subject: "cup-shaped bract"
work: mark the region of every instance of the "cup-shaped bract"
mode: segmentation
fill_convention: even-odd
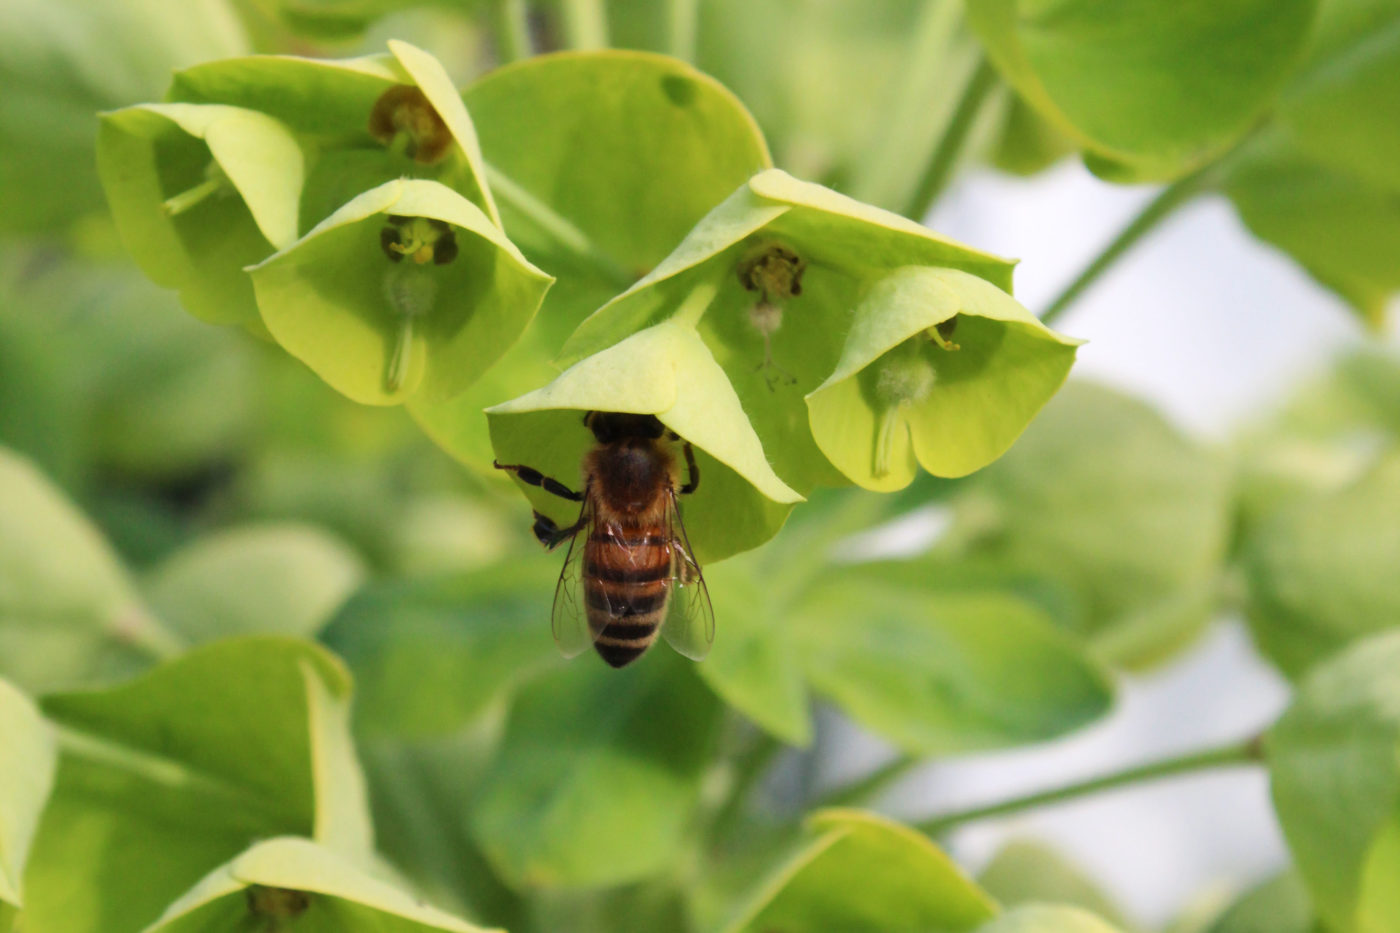
[[[252,288],[242,268],[291,243],[297,237],[297,214],[304,178],[303,152],[296,139],[284,125],[268,115],[236,106],[181,104],[143,104],[103,114],[96,148],[99,170],[116,224],[125,246],[146,275],[160,285],[177,289],[186,308],[197,317],[215,323],[238,323],[260,333],[261,328]]]
[[[450,188],[430,180],[406,179],[387,182],[354,198],[297,241],[249,270],[263,319],[274,339],[344,395],[362,404],[395,405],[416,394],[441,402],[463,391],[510,347],[531,321],[553,279],[530,263],[480,208]]]
[[[491,439],[500,462],[527,465],[575,489],[582,489],[581,460],[597,441],[582,422],[586,411],[652,414],[693,447],[700,475],[697,491],[681,500],[681,510],[688,536],[701,562],[714,561],[753,547],[773,536],[801,496],[775,474],[726,374],[694,328],[675,322],[662,322],[578,362],[541,389],[487,410]],[[534,486],[520,485],[536,509],[564,528],[574,523],[580,507]],[[677,450],[678,484],[686,482],[684,461]]]
[[[905,316],[928,321],[878,349],[876,358],[916,332],[957,317],[962,330],[958,340],[938,334],[937,349],[951,358],[963,352],[952,348],[966,338],[975,349],[949,365],[968,394],[1009,400],[1007,410],[995,409],[996,426],[984,427],[975,422],[998,403],[972,404],[957,415],[952,439],[977,441],[970,449],[926,457],[929,468],[943,475],[960,475],[995,459],[1063,379],[1073,355],[1073,344],[1047,331],[1009,297],[1012,263],[937,235],[917,223],[771,169],[754,176],[701,221],[688,237],[651,273],[584,321],[565,346],[560,361],[567,363],[596,352],[640,328],[673,318],[695,325],[729,377],[778,473],[798,491],[854,481],[877,489],[897,489],[912,480],[911,457],[892,459],[903,467],[876,476],[873,460],[862,470],[847,450],[828,452],[832,432],[870,462],[879,430],[871,426],[858,438],[843,424],[828,425],[826,414],[809,412],[809,395],[829,385],[843,366],[851,365],[869,340],[899,329]],[[912,267],[945,277],[939,288],[891,288]],[[1034,383],[1035,404],[1023,404],[1021,384]],[[911,372],[913,395],[922,394],[920,375]],[[967,293],[954,301],[948,290]],[[1017,422],[1011,432],[1001,422]]]
[[[1048,329],[1008,294],[980,278],[955,269],[909,265],[873,282],[856,308],[839,365],[821,386],[807,396],[812,434],[825,456],[857,485],[874,490],[898,490],[914,480],[916,463],[935,476],[958,477],[980,469],[1004,453],[1066,379],[1079,344]]]
[[[283,56],[253,56],[206,63],[176,72],[168,96],[173,100],[240,106],[271,115],[292,129],[312,153],[300,209],[300,230],[306,231],[356,194],[389,180],[403,177],[430,178],[451,187],[479,207],[499,227],[499,214],[487,183],[477,135],[461,97],[442,65],[430,54],[406,42],[390,40],[390,54],[335,61]]]

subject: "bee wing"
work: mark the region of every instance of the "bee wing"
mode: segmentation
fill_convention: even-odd
[[[702,660],[708,653],[714,637],[714,614],[707,587],[698,563],[694,557],[679,512],[675,496],[673,493],[668,507],[673,585],[668,614],[662,628],[662,635],[675,651],[693,660]]]
[[[582,580],[583,554],[585,547],[577,542],[581,539],[587,541],[592,529],[592,515],[586,500],[580,511],[579,530],[571,539],[556,587],[551,616],[552,633],[560,652],[567,658],[572,658],[592,647],[594,639],[587,622]]]

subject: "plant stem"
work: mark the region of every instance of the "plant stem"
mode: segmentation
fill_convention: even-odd
[[[784,748],[783,744],[766,732],[760,732],[752,741],[733,761],[733,776],[729,791],[724,801],[714,814],[709,824],[708,833],[711,839],[723,839],[727,837],[744,814],[744,810],[754,789]]]
[[[143,606],[133,604],[115,614],[109,626],[110,635],[123,644],[147,654],[153,660],[160,661],[175,657],[187,648],[181,639],[169,631]]]
[[[969,822],[1022,811],[1072,799],[1131,784],[1220,767],[1258,763],[1263,758],[1260,737],[1254,737],[1246,741],[1125,769],[1118,772],[996,803],[952,812],[913,823],[913,827],[930,835],[936,835]]]
[[[177,216],[194,207],[223,190],[228,183],[221,173],[210,177],[190,188],[165,200],[162,205],[164,212],[169,216]]]
[[[861,806],[869,804],[890,786],[926,762],[924,759],[908,756],[899,756],[878,767],[868,775],[839,788],[823,797],[815,806],[822,808]]]
[[[921,223],[938,195],[943,191],[957,166],[982,106],[997,83],[995,70],[983,56],[977,63],[963,88],[962,95],[946,127],[904,212],[905,216]]]
[[[525,0],[496,0],[492,7],[492,21],[496,50],[501,63],[511,62],[530,57],[533,52],[533,47],[527,9]]]
[[[699,0],[668,0],[668,51],[672,56],[687,61],[694,61],[696,50],[697,21],[699,8]]]
[[[1108,245],[1049,306],[1041,317],[1042,323],[1051,324],[1085,291],[1125,253],[1179,207],[1210,186],[1220,163],[1214,162],[1166,186]]]
[[[619,263],[596,246],[587,234],[493,166],[487,163],[485,169],[488,181],[501,201],[510,204],[517,210],[526,215],[559,246],[596,271],[601,277],[620,290],[629,287],[636,278]]]
[[[561,25],[566,47],[575,50],[607,49],[609,42],[606,14],[601,0],[561,0],[562,20]]]

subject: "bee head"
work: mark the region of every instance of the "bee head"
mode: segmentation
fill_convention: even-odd
[[[665,426],[653,415],[625,413],[589,411],[584,418],[584,423],[592,432],[599,443],[609,444],[631,439],[655,440],[661,438],[666,432]]]

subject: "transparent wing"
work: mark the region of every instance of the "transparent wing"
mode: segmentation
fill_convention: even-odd
[[[714,638],[714,614],[707,587],[698,563],[695,559],[673,493],[668,510],[672,556],[673,587],[668,614],[662,628],[662,635],[675,651],[696,661],[703,660],[708,653]]]
[[[555,591],[551,617],[552,632],[560,652],[567,658],[572,658],[592,647],[594,639],[587,622],[582,580],[583,554],[585,545],[579,543],[581,538],[585,543],[591,533],[592,519],[589,504],[586,500],[580,511],[578,530],[571,539]]]

